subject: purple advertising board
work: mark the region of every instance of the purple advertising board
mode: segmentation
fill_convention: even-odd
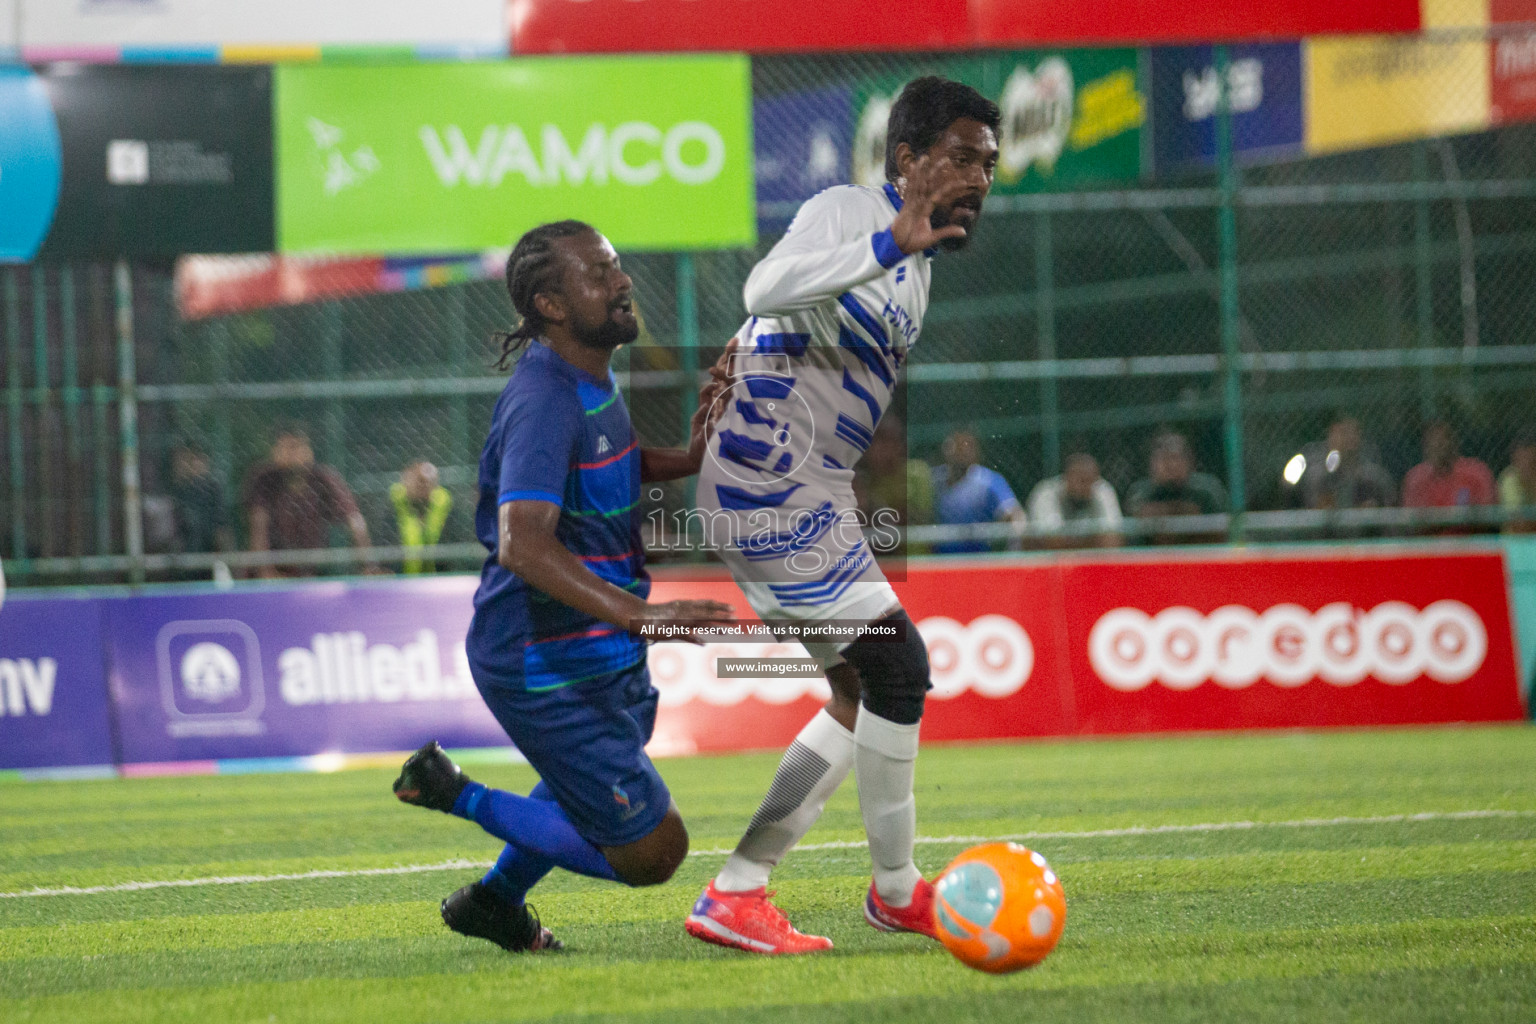
[[[826,188],[851,181],[850,165],[853,129],[852,96],[848,88],[833,88],[757,98],[753,104],[755,169],[760,228],[766,235],[782,231],[801,204]]]
[[[0,769],[110,765],[113,761],[109,705],[102,645],[102,602],[91,599],[28,599],[12,594],[0,610]]]
[[[1302,56],[1299,42],[1231,45],[1227,75],[1227,93],[1232,112],[1232,144],[1234,153],[1244,163],[1299,155],[1303,142]],[[1208,46],[1154,48],[1151,52],[1154,105],[1154,157],[1156,172],[1214,165],[1216,150],[1216,114],[1220,93],[1213,48]]]
[[[269,590],[134,597],[106,605],[110,686],[119,725],[122,761],[133,764],[409,750],[435,737],[450,747],[509,746],[508,738],[485,707],[471,680],[463,648],[477,580],[469,576],[370,582],[316,582]]]

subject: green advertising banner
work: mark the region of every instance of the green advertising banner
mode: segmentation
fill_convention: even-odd
[[[683,57],[543,58],[486,63],[399,66],[285,65],[275,73],[278,250],[287,253],[392,254],[459,252],[509,246],[524,230],[543,222],[574,217],[591,222],[623,250],[663,250],[749,246],[756,242],[752,162],[750,66],[744,55]]]
[[[886,124],[891,104],[905,82],[920,74],[939,74],[971,85],[999,104],[1002,115],[999,161],[993,191],[1002,194],[1073,188],[1087,183],[1137,179],[1142,173],[1142,131],[1148,120],[1148,100],[1136,49],[1115,49],[1012,52],[916,62],[909,68],[865,80],[856,91],[857,120],[853,146],[853,178],[863,184],[883,183]]]

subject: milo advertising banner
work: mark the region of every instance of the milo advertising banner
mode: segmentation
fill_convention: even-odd
[[[993,189],[994,195],[1070,188],[1086,184],[1137,179],[1142,172],[1142,131],[1148,120],[1148,100],[1136,49],[1024,51],[932,62],[914,63],[911,70],[866,82],[858,97],[852,157],[853,178],[860,183],[874,185],[884,182],[886,124],[892,103],[905,82],[919,74],[936,73],[970,84],[998,103],[1002,114],[999,160]]]
[[[279,250],[287,253],[398,254],[475,251],[510,245],[520,233],[542,222],[573,217],[592,222],[621,249],[718,248],[755,243],[749,61],[742,55],[687,57],[555,58],[506,62],[399,66],[293,65],[277,68],[275,86]]]

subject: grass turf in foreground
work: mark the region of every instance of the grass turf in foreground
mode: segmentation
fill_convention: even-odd
[[[0,900],[0,1021],[231,1021],[721,1020],[790,1022],[804,1020],[1528,1020],[1536,1018],[1536,730],[1512,727],[926,748],[918,766],[920,833],[930,837],[1055,833],[1029,841],[1051,857],[1067,888],[1070,921],[1059,949],[1039,969],[999,979],[968,971],[926,939],[878,934],[864,925],[858,905],[868,881],[867,852],[857,847],[796,851],[776,876],[781,903],[802,928],[833,936],[837,949],[812,958],[761,959],[701,944],[682,933],[681,917],[752,811],[774,770],[771,754],[664,762],[698,852],[668,886],[633,891],[557,873],[540,886],[534,903],[571,949],[559,955],[516,957],[445,931],[435,913],[438,899],[479,872],[469,869]],[[0,786],[0,893],[50,887],[491,860],[497,845],[469,823],[395,804],[386,770],[322,776],[262,776],[16,784]],[[1133,834],[1080,835],[1133,827],[1410,815],[1430,818]],[[810,845],[862,839],[852,785],[836,795]],[[919,845],[919,865],[931,874],[968,843],[964,840]],[[482,768],[485,782],[526,789],[528,770]],[[1444,817],[1469,810],[1516,812],[1494,817]]]

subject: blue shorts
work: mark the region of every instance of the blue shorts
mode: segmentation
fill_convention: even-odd
[[[654,728],[658,699],[644,661],[631,669],[537,693],[495,684],[471,668],[478,688],[492,713],[550,790],[579,833],[596,846],[623,846],[645,837],[660,824],[671,804],[670,793],[644,749]]]

